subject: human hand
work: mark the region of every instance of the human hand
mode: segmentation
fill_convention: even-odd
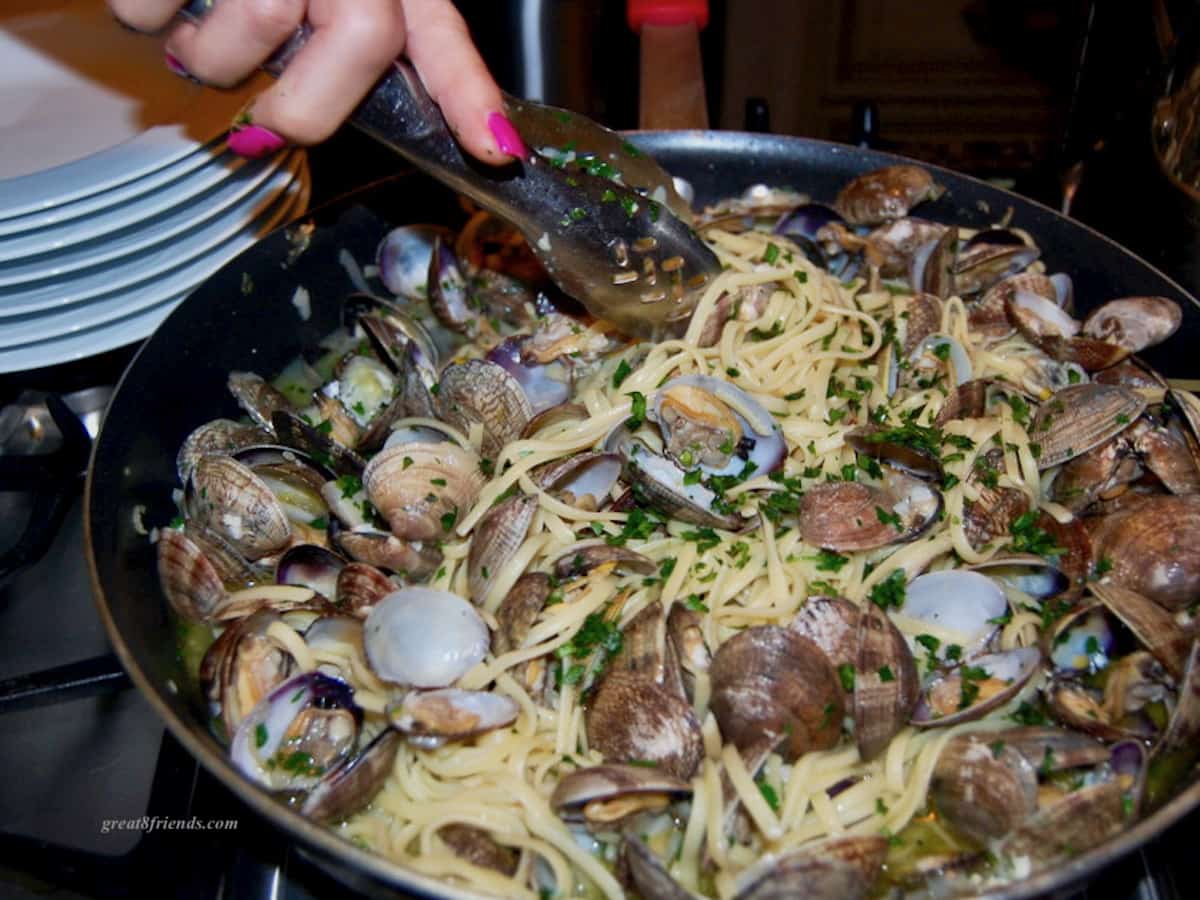
[[[140,31],[164,31],[168,67],[216,87],[232,87],[250,75],[307,20],[313,34],[274,85],[256,98],[235,124],[229,136],[229,148],[246,156],[261,156],[279,149],[287,142],[314,144],[326,138],[346,119],[401,51],[409,58],[464,149],[485,163],[500,164],[527,153],[518,133],[505,116],[500,91],[471,40],[468,29],[450,0],[221,0],[201,24],[173,20],[184,0],[107,0],[119,20]]]

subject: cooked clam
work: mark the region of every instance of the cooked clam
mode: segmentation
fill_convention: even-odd
[[[872,225],[906,216],[911,208],[928,199],[935,199],[944,191],[923,168],[911,165],[893,165],[873,171],[853,179],[840,190],[834,205],[846,222],[856,225]]]
[[[745,752],[766,740],[777,743],[784,758],[792,761],[808,751],[831,747],[840,737],[843,709],[843,696],[839,680],[829,660],[817,645],[796,631],[773,626],[755,626],[739,633],[719,646],[710,666],[712,686],[711,706],[724,738]]]
[[[451,442],[399,444],[386,449],[374,457],[363,472],[363,484],[373,505],[387,521],[393,534],[402,540],[429,541],[440,539],[452,532],[456,520],[472,506],[484,482],[478,455]]]
[[[966,836],[982,844],[1010,833],[1037,809],[1038,781],[1036,768],[1025,755],[1004,739],[989,740],[990,735],[960,735],[950,741],[939,756],[931,784],[931,798],[938,812]]]
[[[884,610],[869,601],[864,606],[858,625],[858,649],[854,668],[853,715],[855,726],[855,738],[862,760],[870,760],[877,756],[910,718],[918,701],[919,683],[915,661],[904,637]]]
[[[364,644],[369,662],[378,676],[384,680],[424,688],[447,687],[485,657],[491,640],[487,626],[471,604],[456,595],[423,587],[409,587],[387,595],[372,606],[365,623]]]

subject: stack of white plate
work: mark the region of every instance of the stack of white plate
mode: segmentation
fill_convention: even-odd
[[[0,6],[0,373],[36,368],[92,355],[145,338],[190,291],[236,254],[306,208],[310,183],[304,152],[291,150],[263,160],[243,161],[224,149],[223,135],[236,112],[267,84],[260,79],[231,94],[206,89],[166,72],[160,42],[120,29],[101,0],[5,0]]]

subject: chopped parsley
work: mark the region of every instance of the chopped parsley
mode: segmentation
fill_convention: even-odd
[[[686,531],[681,534],[682,539],[697,543],[697,552],[702,553],[717,546],[721,543],[721,539],[711,527],[703,527],[699,529]]]
[[[769,242],[763,253],[763,262],[769,265],[774,265],[780,257],[780,248],[772,242]]]
[[[642,425],[645,420],[646,414],[646,397],[641,393],[636,391],[629,394],[631,401],[631,417],[625,421],[626,428],[631,431],[635,430]]]
[[[1053,536],[1035,524],[1039,513],[1035,510],[1029,510],[1013,521],[1010,530],[1012,538],[1011,547],[1014,552],[1026,552],[1041,556],[1057,556],[1064,552],[1063,548],[1056,546]]]
[[[363,487],[361,479],[357,476],[348,474],[339,476],[336,480],[337,486],[343,499],[347,499],[362,491]]]
[[[774,812],[779,812],[780,808],[780,800],[776,791],[765,779],[759,779],[756,783],[761,794],[768,805]]]
[[[268,737],[268,733],[267,726],[261,722],[256,725],[255,732],[255,744],[256,748],[261,748],[267,743]]]
[[[988,679],[989,675],[986,669],[978,666],[965,665],[959,670],[960,684],[960,696],[958,710],[966,709],[976,702],[980,693],[980,687],[979,683]]]
[[[842,663],[837,668],[837,673],[843,690],[848,693],[853,692],[855,686],[856,672],[853,664],[849,663]]]
[[[830,571],[835,572],[839,571],[849,562],[849,558],[832,551],[822,549],[816,555],[807,558],[816,562],[816,569],[819,571]]]
[[[897,568],[890,573],[887,578],[875,585],[869,592],[869,600],[884,610],[891,608],[901,608],[904,604],[906,593],[907,575],[903,569]]]
[[[903,532],[903,525],[898,514],[894,512],[885,511],[881,506],[875,506],[875,512],[878,519],[882,524],[889,524],[898,532]]]
[[[692,593],[683,601],[686,608],[694,612],[709,613],[709,607],[703,601],[700,595],[696,593]]]
[[[614,389],[619,387],[632,372],[632,368],[626,360],[622,359],[619,363],[612,377],[612,384]]]
[[[457,520],[458,510],[455,508],[441,516],[440,520],[443,531],[450,532],[454,527]]]
[[[887,683],[895,680],[895,676],[890,667],[886,665],[884,665],[877,670],[877,674],[881,683]]]

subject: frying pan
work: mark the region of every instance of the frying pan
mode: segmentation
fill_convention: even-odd
[[[237,773],[207,727],[203,701],[181,672],[165,601],[158,586],[153,548],[135,524],[143,506],[146,525],[164,524],[176,513],[171,503],[177,449],[190,430],[212,418],[240,416],[224,385],[230,369],[251,369],[269,377],[338,324],[338,299],[355,290],[350,272],[371,262],[380,237],[394,224],[417,222],[456,224],[461,215],[450,193],[420,176],[406,174],[315,212],[306,222],[316,226],[306,235],[294,224],[271,235],[233,260],[183,302],[148,340],[122,377],[93,453],[86,490],[85,525],[90,571],[99,610],[114,648],[131,677],[177,739],[241,800],[290,836],[341,881],[374,896],[395,896],[406,891],[449,897],[469,896],[436,880],[409,871],[349,843],[280,804]],[[1200,305],[1167,277],[1101,235],[1032,202],[962,175],[926,166],[948,190],[938,201],[919,208],[923,217],[977,227],[989,225],[1011,208],[1013,223],[1036,235],[1049,269],[1072,274],[1081,311],[1122,295],[1160,295],[1174,298],[1184,309],[1184,325],[1171,342],[1145,355],[1149,362],[1169,377],[1196,377],[1198,367],[1189,359],[1200,331]],[[888,154],[807,139],[727,132],[680,131],[635,133],[632,140],[694,186],[698,205],[739,193],[756,182],[796,188],[830,202],[840,186],[857,174],[906,160]],[[1064,889],[1135,849],[1200,804],[1200,784],[1194,783],[1153,815],[1106,844],[998,894],[1023,898]],[[311,316],[303,319],[292,299],[300,286],[310,293]]]

